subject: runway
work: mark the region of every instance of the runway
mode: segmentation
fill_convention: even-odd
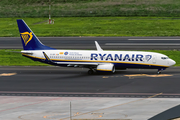
[[[40,37],[38,38],[42,41],[41,42],[48,46],[58,49],[78,49],[93,50],[97,49],[95,47],[94,41],[97,41],[104,50],[155,50],[172,50],[176,49],[179,50],[180,48],[180,37]],[[0,49],[23,49],[21,43],[20,37],[0,37]]]
[[[158,94],[158,95],[153,97],[164,98],[180,98],[180,87],[179,89],[180,80],[179,82],[180,77],[179,70],[180,72],[180,67],[175,67],[169,68],[163,72],[159,75],[156,74],[157,70],[131,69],[120,71],[118,71],[114,74],[102,74],[88,75],[87,72],[88,69],[74,68],[52,67],[22,67],[13,66],[9,67],[0,67],[0,95],[3,96],[46,96],[69,97],[128,97],[143,98],[151,96]]]
[[[102,74],[87,75],[87,69],[75,68],[67,68],[47,66],[46,67],[38,66],[0,66],[0,119],[7,120],[35,120],[33,119],[44,120],[50,119],[57,120],[65,120],[70,119],[69,114],[69,103],[72,102],[72,119],[111,119],[146,120],[168,109],[179,105],[180,91],[180,67],[171,67],[164,71],[159,75],[157,75],[157,70],[133,69],[118,71],[114,74]],[[40,39],[45,45],[59,49],[83,49],[96,50],[94,41],[98,41],[102,48],[106,50],[151,50],[155,49],[168,50],[173,50],[175,49],[180,50],[180,37],[40,37]],[[20,37],[0,37],[0,49],[22,49]],[[179,117],[179,113],[175,114],[175,108],[168,115]],[[151,119],[153,120],[160,120],[159,119]]]

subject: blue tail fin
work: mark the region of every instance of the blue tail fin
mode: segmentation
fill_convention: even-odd
[[[53,50],[55,49],[44,45],[43,45],[33,32],[28,26],[22,19],[18,19],[20,20],[17,20],[17,22],[19,30],[22,43],[24,50]]]

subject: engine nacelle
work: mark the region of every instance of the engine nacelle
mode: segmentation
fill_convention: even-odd
[[[115,69],[114,64],[110,64],[112,63],[108,64],[101,64],[97,66],[97,71],[103,71],[110,72],[114,73],[115,71]]]

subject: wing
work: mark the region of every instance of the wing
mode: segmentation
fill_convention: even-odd
[[[44,56],[46,59],[45,60],[50,63],[60,64],[58,65],[63,64],[67,65],[67,67],[95,67],[99,64],[98,63],[84,62],[54,62],[49,58],[45,52],[43,52]]]

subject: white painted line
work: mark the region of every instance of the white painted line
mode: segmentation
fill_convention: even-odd
[[[180,44],[178,43],[107,43],[104,45],[113,45],[114,46],[119,45],[123,45],[136,46],[166,46],[164,45],[171,46],[180,46]]]
[[[153,38],[155,39],[127,39],[130,40],[180,40],[180,39],[159,39]]]

